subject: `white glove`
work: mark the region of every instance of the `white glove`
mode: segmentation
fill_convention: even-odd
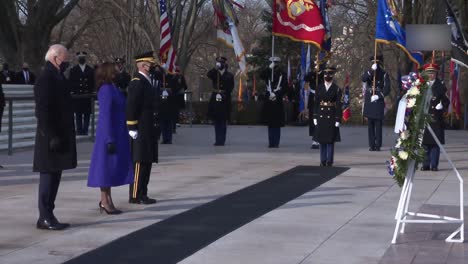
[[[315,125],[317,125],[318,124],[317,119],[313,119],[314,126]]]
[[[138,132],[135,130],[130,130],[129,133],[130,137],[135,140],[135,138],[136,140],[138,136]]]
[[[169,94],[168,93],[165,89],[162,93],[163,98],[164,97],[168,97]]]
[[[435,109],[438,110],[444,109],[443,108],[443,106],[441,102],[440,103],[436,105]]]
[[[9,82],[11,81],[10,77],[6,77],[6,81]]]
[[[378,100],[379,99],[378,95],[372,95],[370,99],[372,103],[373,102],[374,102]]]
[[[276,94],[273,92],[271,92],[269,98],[270,100],[274,100],[276,98]]]
[[[339,127],[340,125],[340,123],[339,122],[335,122],[335,127]]]
[[[377,65],[375,62],[371,67],[371,69],[375,71],[376,69],[377,71]]]
[[[222,96],[220,94],[216,94],[216,101],[219,101],[217,102],[222,101]]]

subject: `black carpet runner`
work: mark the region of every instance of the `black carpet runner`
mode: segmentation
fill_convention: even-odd
[[[227,234],[315,188],[328,181],[347,170],[347,168],[333,167],[327,167],[299,166],[273,177],[192,209],[179,214],[127,235],[71,260],[65,263],[71,264],[110,263],[118,264],[123,263],[147,263],[170,264],[179,262]]]

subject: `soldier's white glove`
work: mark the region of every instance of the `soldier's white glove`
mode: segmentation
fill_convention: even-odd
[[[374,63],[371,67],[371,69],[375,71],[376,69],[377,71],[377,67],[378,68],[376,63]]]
[[[335,127],[339,127],[340,125],[340,123],[339,122],[335,122]]]
[[[222,101],[222,96],[220,94],[216,94],[216,101],[219,101],[217,102]]]
[[[270,100],[274,100],[276,98],[276,94],[273,92],[271,92],[269,98]]]
[[[138,132],[135,130],[130,130],[129,132],[129,136],[133,139],[135,139],[133,140],[137,139],[138,135]]]
[[[162,93],[162,97],[165,98],[167,98],[169,94],[168,93],[165,89]]]
[[[9,82],[11,81],[10,77],[6,77],[6,81]]]
[[[378,95],[372,95],[370,99],[372,103],[373,102],[374,102],[378,100],[379,99]]]
[[[440,103],[436,105],[435,109],[438,110],[444,109],[443,108],[443,106],[441,102]]]
[[[314,126],[315,125],[317,125],[318,124],[317,119],[313,119]]]

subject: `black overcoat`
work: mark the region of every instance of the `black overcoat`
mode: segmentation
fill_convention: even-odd
[[[384,97],[390,93],[390,78],[388,74],[379,66],[375,73],[376,74],[375,78],[376,82],[375,89],[375,94],[379,97],[377,101],[371,102],[371,97],[374,93],[373,90],[374,76],[374,72],[370,70],[364,73],[362,77],[362,82],[366,83],[365,99],[364,104],[364,116],[371,119],[377,119],[384,120],[384,114],[385,104]]]
[[[211,95],[208,107],[208,118],[214,121],[223,121],[230,120],[231,110],[231,94],[234,88],[234,77],[231,73],[226,70],[222,73],[216,69],[212,69],[207,73],[207,77],[212,81],[213,87],[213,91]],[[216,97],[217,93],[221,95],[222,99],[221,101],[216,101]]]
[[[154,86],[150,82],[143,74],[139,73],[132,79],[128,87],[127,107],[126,111],[127,121],[127,126],[129,130],[135,130],[139,133],[136,139],[131,139],[131,143],[132,157],[134,162],[158,162],[158,144],[159,122],[159,115],[158,111],[159,101],[159,81]]]
[[[444,114],[447,110],[450,103],[449,99],[446,95],[447,90],[441,80],[437,78],[431,87],[432,96],[430,100],[429,107],[429,113],[431,120],[429,123],[441,144],[445,144],[445,131]],[[427,129],[425,129],[423,137],[423,144],[428,145],[436,145],[435,140]],[[440,103],[442,103],[443,107],[442,109],[438,110],[435,107]]]
[[[77,66],[72,67],[70,71],[69,79],[72,86],[72,94],[79,95],[87,94],[91,94],[95,92],[94,85],[95,87],[94,80],[94,69],[87,65],[86,64],[85,69],[83,72],[78,64]],[[92,105],[91,103],[91,99],[83,98],[78,99],[74,99],[74,104],[75,112],[90,114]]]
[[[160,121],[167,121],[174,120],[175,115],[176,111],[175,92],[174,94],[175,87],[172,85],[174,84],[171,80],[173,77],[173,75],[163,73],[159,74],[157,78],[159,83],[161,84],[159,97],[160,95],[159,113]],[[163,96],[164,91],[167,91],[167,96]]]
[[[37,119],[37,125],[34,152],[33,171],[38,172],[56,172],[68,169],[74,169],[77,165],[77,158],[75,132],[72,103],[68,82],[63,75],[48,61],[43,70],[39,76],[34,87],[35,111],[35,115]],[[50,148],[50,144],[53,139],[58,139],[59,147],[55,150]]]
[[[314,72],[310,72],[305,76],[304,81],[309,84],[308,109],[309,111],[309,136],[314,136],[315,126],[313,122],[313,115],[315,107],[315,96],[316,92],[317,84],[323,83],[323,73],[318,74],[318,82],[317,81],[317,74]]]
[[[261,115],[264,124],[270,127],[283,127],[285,124],[285,115],[283,101],[283,97],[287,90],[287,76],[278,66],[274,68],[273,82],[271,82],[271,91],[275,93],[276,99],[272,100],[270,98],[270,93],[267,88],[264,97],[264,101]],[[271,70],[267,70],[262,73],[262,76],[265,82],[267,86],[271,78]]]
[[[342,113],[342,91],[334,82],[327,91],[324,82],[318,85],[316,90],[313,120],[317,118],[317,125],[314,131],[314,140],[322,144],[327,144],[341,141],[339,127],[334,126],[337,121],[341,123]]]
[[[178,110],[186,108],[185,107],[185,91],[188,89],[185,78],[182,74],[174,74],[170,80],[171,84],[169,86],[174,87],[175,99],[175,105]]]

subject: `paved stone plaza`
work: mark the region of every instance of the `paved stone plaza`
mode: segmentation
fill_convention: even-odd
[[[111,216],[99,213],[98,204],[100,197],[98,190],[86,187],[87,174],[93,143],[83,142],[78,145],[78,168],[64,173],[56,203],[56,215],[62,222],[71,222],[72,228],[59,232],[36,230],[38,175],[31,172],[32,150],[17,152],[12,156],[1,153],[0,163],[6,167],[0,171],[0,264],[42,263],[47,264],[64,262],[142,228],[249,186],[301,165],[314,166],[319,165],[319,151],[311,149],[307,127],[287,127],[282,130],[280,149],[267,149],[266,127],[229,126],[227,145],[223,147],[213,147],[214,130],[211,126],[182,126],[175,136],[173,145],[160,145],[160,163],[153,166],[149,189],[150,196],[160,200],[156,205],[128,205],[128,185],[112,189],[115,205],[124,211],[123,215]],[[382,152],[369,152],[367,145],[367,127],[345,127],[341,128],[342,142],[336,145],[335,166],[349,168],[344,173],[303,195],[229,233],[180,262],[184,264],[224,264],[251,263],[306,264],[425,263],[468,263],[468,249],[463,244],[445,243],[445,239],[453,230],[453,225],[408,225],[406,234],[400,236],[396,245],[390,243],[395,225],[394,217],[401,190],[388,174],[384,163],[389,157],[389,149],[395,138],[390,127],[384,130],[384,146]],[[410,210],[429,212],[439,212],[457,217],[458,183],[445,158],[441,156],[440,172],[417,172]],[[446,149],[463,176],[468,177],[468,131],[447,131]],[[161,263],[156,258],[150,263]]]

